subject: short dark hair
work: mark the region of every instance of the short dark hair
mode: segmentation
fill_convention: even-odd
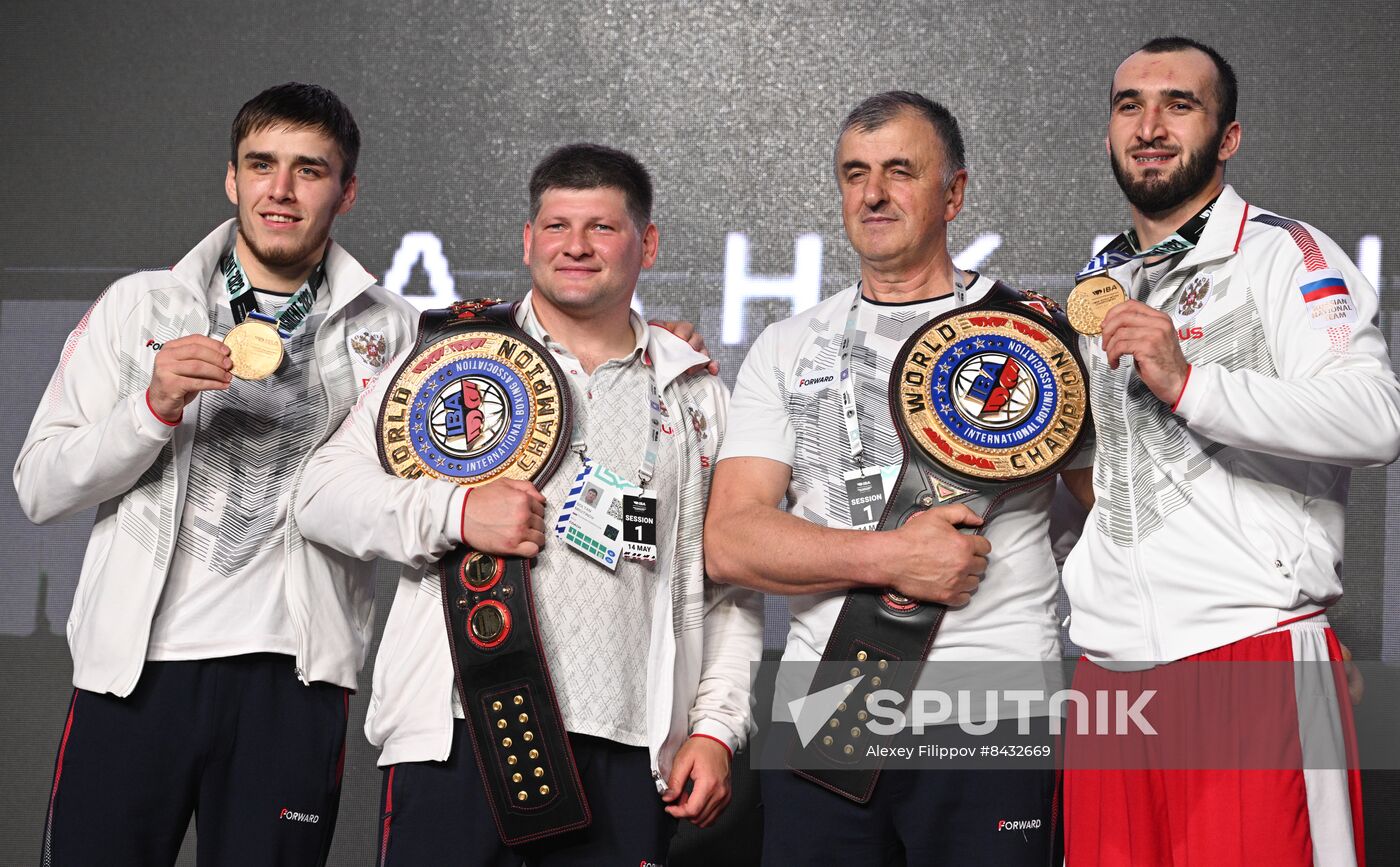
[[[586,190],[615,187],[623,193],[629,215],[640,230],[650,224],[653,199],[652,181],[648,172],[636,158],[626,152],[597,144],[576,143],[560,147],[549,153],[536,165],[529,180],[530,216],[532,222],[538,215],[543,194],[550,189]]]
[[[944,105],[913,91],[893,90],[868,97],[851,110],[842,123],[838,132],[837,141],[849,130],[866,133],[879,129],[901,113],[912,112],[925,119],[933,126],[941,141],[946,161],[944,183],[948,182],[956,172],[967,168],[963,140],[957,120]]]
[[[344,163],[341,182],[347,182],[355,173],[361,141],[359,129],[350,111],[331,90],[317,85],[289,82],[266,89],[243,105],[234,119],[230,136],[231,161],[235,167],[238,163],[238,145],[249,135],[276,126],[315,129],[336,141]]]
[[[1236,119],[1238,92],[1237,76],[1229,63],[1214,49],[1198,41],[1179,36],[1156,37],[1140,47],[1137,52],[1152,54],[1174,53],[1194,49],[1206,54],[1214,64],[1217,72],[1216,93],[1220,110],[1219,131],[1223,132],[1226,127]]]

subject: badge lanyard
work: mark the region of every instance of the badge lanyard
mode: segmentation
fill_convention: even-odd
[[[649,436],[643,460],[637,472],[637,486],[644,489],[654,476],[659,456],[659,442],[661,430],[660,396],[657,387],[654,372],[650,382],[649,410],[650,414]],[[586,465],[589,461],[586,451],[587,447],[585,439],[581,437],[571,441],[570,449],[578,454],[580,458]],[[575,424],[576,431],[583,426]]]
[[[224,275],[231,310],[236,325],[249,318],[275,325],[282,339],[288,339],[305,320],[314,306],[319,288],[323,285],[325,278],[325,264],[323,259],[275,317],[261,313],[258,309],[252,285],[238,261],[236,248],[220,260],[220,269]]]
[[[620,477],[607,468],[590,462],[580,424],[574,426],[579,437],[569,447],[578,454],[583,465],[566,500],[563,504],[556,523],[556,533],[566,544],[610,570],[616,569],[621,559],[656,562],[658,551],[656,534],[657,506],[656,492],[645,489],[653,478],[658,460],[661,425],[660,397],[654,371],[649,380],[650,431],[643,461],[637,472],[636,484]]]
[[[1099,253],[1092,258],[1076,275],[1076,282],[1134,260],[1158,256],[1173,255],[1187,251],[1198,245],[1201,236],[1217,202],[1218,197],[1207,204],[1169,237],[1145,251],[1139,251],[1136,231],[1131,229],[1118,235]]]
[[[854,382],[851,370],[851,356],[858,313],[863,294],[863,286],[858,285],[845,325],[840,356],[839,382],[841,390],[842,410],[852,458],[858,468],[864,470],[864,447],[858,427],[857,409]],[[966,304],[966,290],[960,269],[954,268],[954,296],[957,309]]]

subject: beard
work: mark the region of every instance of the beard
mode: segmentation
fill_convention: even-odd
[[[1154,214],[1168,211],[1187,201],[1210,185],[1220,161],[1213,156],[1218,152],[1224,133],[1223,129],[1215,140],[1197,150],[1181,153],[1182,161],[1178,168],[1169,174],[1135,178],[1131,176],[1125,163],[1120,161],[1118,154],[1111,154],[1110,160],[1115,178],[1128,201],[1139,211],[1145,214]]]
[[[325,247],[328,233],[318,238],[305,238],[300,241],[273,246],[261,244],[251,233],[246,231],[240,221],[237,231],[247,247],[262,265],[273,268],[288,268],[301,264]]]

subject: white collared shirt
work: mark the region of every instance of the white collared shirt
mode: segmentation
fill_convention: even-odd
[[[677,468],[666,458],[670,450],[662,450],[649,490],[664,492],[658,499],[658,563],[622,561],[614,573],[566,545],[553,534],[559,511],[584,464],[577,452],[571,451],[544,487],[547,542],[532,570],[540,632],[566,729],[633,746],[648,745],[646,716],[637,711],[647,705],[647,662],[658,574],[667,568],[674,548],[675,502],[668,494],[677,487]],[[645,351],[648,337],[647,326],[633,311],[630,322],[637,342],[627,355],[601,364],[590,374],[569,350],[550,337],[536,317],[531,303],[522,303],[517,315],[522,327],[550,350],[568,378],[573,399],[574,441],[584,443],[588,459],[636,483],[650,431],[649,404],[654,372]]]

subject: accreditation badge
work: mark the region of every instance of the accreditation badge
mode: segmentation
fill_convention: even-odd
[[[876,530],[884,511],[889,494],[900,471],[900,464],[857,468],[844,473],[842,477],[852,528],[860,530]]]
[[[624,544],[623,557],[628,560],[654,563],[657,559],[657,494],[653,491],[635,489],[630,493],[624,494],[622,511]]]
[[[562,540],[569,547],[610,570],[615,570],[622,558],[623,546],[623,500],[625,495],[636,489],[629,481],[601,465],[593,462],[585,462],[584,468],[576,478],[564,507],[567,516],[561,514]]]

